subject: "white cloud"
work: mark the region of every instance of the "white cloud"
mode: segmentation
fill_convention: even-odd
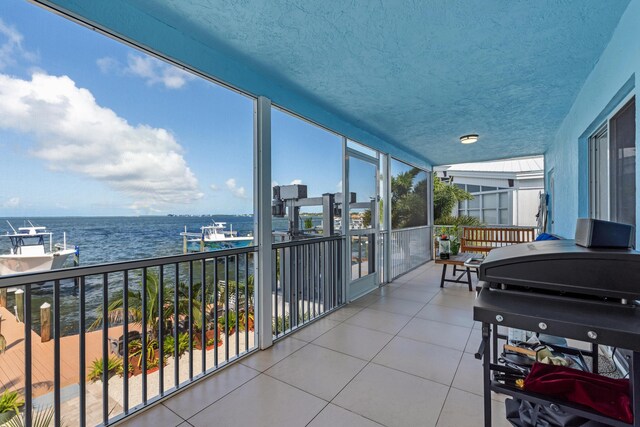
[[[274,187],[279,185],[277,181],[273,180],[271,183],[271,186]]]
[[[152,86],[156,84],[161,84],[170,89],[178,89],[182,87],[189,81],[195,78],[193,75],[181,69],[150,56],[142,56],[133,54],[129,54],[127,58],[127,64],[123,65],[117,59],[110,57],[99,58],[96,63],[101,72],[106,73],[114,72],[123,75],[132,75],[143,78],[148,85]]]
[[[219,191],[220,189],[216,184],[212,183],[211,185],[210,183],[210,189],[213,191]]]
[[[22,46],[23,36],[15,27],[6,24],[0,17],[0,35],[4,36],[6,39],[0,46],[0,70],[1,70],[15,63],[18,56],[29,61],[34,61],[37,56],[33,53],[28,51]]]
[[[132,199],[131,208],[153,210],[172,204],[186,204],[201,198],[203,194],[199,191],[197,179],[188,166],[182,154],[182,148],[169,131],[140,124],[134,126],[108,108],[99,106],[89,90],[77,87],[69,77],[36,73],[28,81],[0,74],[0,128],[34,135],[35,146],[30,149],[30,154],[43,160],[51,170],[71,172],[101,181]]]
[[[229,178],[225,183],[227,188],[235,197],[244,199],[247,198],[246,191],[244,187],[242,186],[238,187],[235,178]]]
[[[342,188],[343,184],[341,179],[337,184],[336,186],[339,192],[343,191],[342,190]]]
[[[5,208],[15,208],[19,206],[20,204],[20,198],[18,197],[12,197],[10,198],[4,202],[2,206]]]
[[[302,184],[302,180],[300,179],[295,179],[290,182],[290,185],[300,185]]]

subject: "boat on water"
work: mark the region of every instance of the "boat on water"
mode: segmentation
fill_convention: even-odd
[[[67,249],[65,233],[63,244],[53,244],[53,233],[48,231],[45,226],[34,226],[29,220],[29,227],[20,227],[16,230],[7,220],[12,231],[0,236],[6,238],[10,239],[11,245],[9,254],[0,254],[0,276],[23,273],[44,271],[62,268],[69,257],[76,253],[76,249]]]
[[[227,223],[214,221],[211,225],[203,226],[200,232],[188,232],[186,226],[183,233],[179,234],[183,237],[183,253],[194,252],[201,252],[207,250],[217,250],[249,246],[253,241],[253,236],[238,236],[238,232],[233,230],[233,224],[227,231]]]

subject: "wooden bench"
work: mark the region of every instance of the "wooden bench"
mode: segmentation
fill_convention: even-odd
[[[527,243],[535,240],[535,229],[531,227],[464,227],[461,241],[460,252],[486,254],[493,249],[498,247],[502,247],[514,244]]]

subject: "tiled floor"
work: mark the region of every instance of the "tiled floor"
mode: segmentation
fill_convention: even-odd
[[[442,291],[439,287],[441,267],[429,263],[279,342],[271,348],[253,355],[130,420],[127,424],[138,426],[279,426],[428,426],[475,427],[483,425],[481,365],[473,356],[479,345],[480,331],[474,324],[471,310],[475,296],[462,285],[449,284]],[[504,419],[504,405],[500,396],[493,395],[494,426],[510,426]]]

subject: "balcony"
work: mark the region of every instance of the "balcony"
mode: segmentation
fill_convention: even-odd
[[[251,355],[188,388],[147,411],[128,420],[124,425],[179,425],[186,422],[195,426],[236,424],[240,420],[244,425],[347,426],[396,426],[423,425],[464,427],[481,425],[483,420],[481,362],[472,357],[479,344],[480,331],[473,321],[471,308],[476,294],[468,292],[465,285],[449,285],[443,289],[439,288],[441,268],[430,262],[279,341],[270,349]],[[494,401],[495,414],[505,413],[502,399],[496,395]],[[509,426],[508,422],[495,416],[497,426]]]

